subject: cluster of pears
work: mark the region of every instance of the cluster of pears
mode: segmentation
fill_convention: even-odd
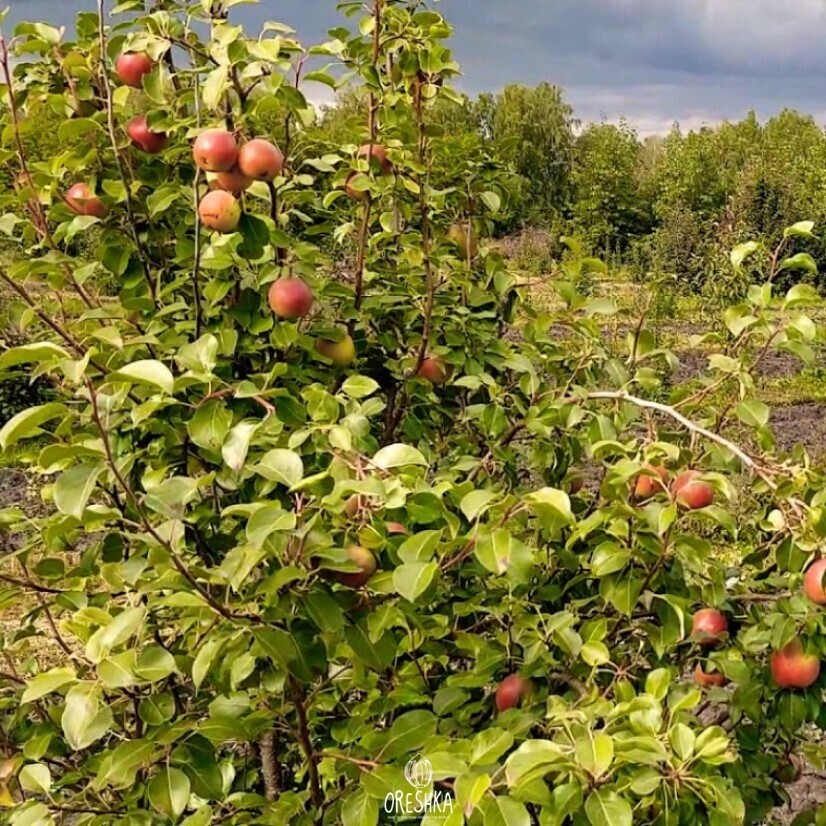
[[[708,507],[714,503],[714,488],[707,482],[703,481],[701,472],[694,470],[684,471],[671,480],[668,470],[660,465],[647,465],[636,478],[632,486],[633,501],[643,503],[660,494],[669,493],[682,509],[691,511]],[[819,677],[821,665],[817,656],[805,653],[800,639],[796,638],[779,651],[773,652],[770,658],[770,669],[776,684],[782,688],[803,689],[813,684]],[[715,608],[702,608],[693,617],[692,635],[703,647],[714,647],[728,633],[728,623],[724,614]],[[826,573],[826,559],[819,559],[810,566],[805,575],[803,589],[806,596],[817,605],[826,605],[826,589],[823,584]],[[706,672],[699,663],[694,672],[695,681],[703,687],[723,687],[728,681],[721,672]]]
[[[776,684],[781,688],[794,689],[806,689],[818,679],[820,672],[820,661],[816,655],[805,653],[802,642],[799,638],[795,638],[781,649],[771,654],[769,663],[772,676]],[[712,647],[718,644],[728,632],[728,623],[724,614],[715,608],[704,608],[697,612],[693,617],[692,635],[702,646]],[[816,564],[809,569],[804,589],[806,595],[819,604],[826,604],[826,593],[821,582],[825,567]],[[702,686],[724,686],[727,682],[725,676],[718,672],[707,673],[699,664],[695,671],[695,679]]]
[[[646,465],[643,471],[637,476],[633,489],[633,495],[636,502],[644,502],[661,493],[669,491],[679,506],[686,510],[698,510],[712,505],[714,501],[714,488],[707,482],[703,481],[701,472],[694,470],[687,470],[680,473],[671,482],[669,472],[665,467],[657,465]]]
[[[193,145],[193,158],[196,165],[201,171],[215,174],[215,178],[210,182],[210,191],[200,199],[198,210],[201,222],[204,226],[217,232],[230,233],[237,230],[241,217],[241,206],[236,197],[257,181],[271,182],[282,173],[284,165],[284,155],[272,142],[259,138],[251,139],[239,146],[234,134],[226,129],[212,128],[199,133]]]
[[[209,128],[197,135],[192,148],[193,159],[198,169],[210,175],[209,190],[199,201],[198,212],[202,226],[219,233],[232,233],[239,228],[242,212],[238,197],[256,182],[271,182],[283,172],[285,159],[280,149],[268,140],[257,138],[239,144],[234,133],[223,128]],[[278,317],[288,320],[298,320],[310,314],[314,304],[314,295],[309,285],[299,277],[285,276],[271,284],[268,296],[269,306]],[[115,61],[115,72],[121,83],[136,89],[142,88],[144,78],[158,65],[146,53],[125,51]],[[67,192],[63,200],[75,214],[104,219],[110,208],[95,193],[93,186],[86,182],[77,182]],[[133,144],[145,153],[158,154],[168,145],[168,135],[150,129],[145,115],[136,115],[125,128]],[[316,351],[339,368],[349,366],[356,357],[355,343],[349,333],[343,331],[335,338],[321,338],[316,341]],[[367,160],[373,171],[383,175],[394,174],[395,168],[384,145],[373,143],[359,147],[356,157]],[[441,357],[427,354],[418,370],[418,376],[435,385],[447,383],[451,370]],[[457,224],[450,237],[467,254],[475,255],[476,247],[462,227]],[[367,193],[352,187],[356,171],[348,177],[345,188],[350,197],[362,201]]]

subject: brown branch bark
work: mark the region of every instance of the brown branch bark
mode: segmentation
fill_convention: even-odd
[[[271,802],[278,800],[281,792],[281,765],[278,757],[279,737],[275,730],[270,730],[262,735],[259,745],[263,781],[267,800]]]
[[[320,784],[317,765],[317,756],[313,747],[307,719],[306,698],[303,687],[296,679],[291,677],[290,682],[291,691],[298,720],[298,732],[299,742],[307,762],[311,796],[314,806],[319,809],[323,804],[323,796]]]

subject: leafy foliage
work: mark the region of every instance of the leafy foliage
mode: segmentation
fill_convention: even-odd
[[[602,337],[599,319],[616,311],[610,299],[588,300],[581,285],[601,264],[573,253],[554,274],[555,309],[545,313],[522,301],[523,286],[484,237],[506,200],[507,175],[482,154],[454,155],[454,186],[436,187],[430,177],[453,138],[430,119],[440,99],[456,102],[447,22],[418,3],[380,0],[371,8],[343,3],[358,32],[342,27],[311,53],[363,79],[364,133],[315,157],[305,85],[344,83],[333,70],[307,69],[305,52],[278,23],[248,36],[226,16],[233,2],[119,6],[138,16],[108,31],[104,15],[80,14],[74,43],[46,24],[19,26],[6,72],[5,159],[22,173],[26,186],[0,195],[4,223],[27,255],[0,277],[28,307],[25,319],[43,334],[0,355],[0,368],[51,377],[60,399],[22,412],[0,430],[3,449],[41,437],[25,458],[46,479],[47,516],[1,515],[22,543],[1,571],[4,605],[22,608],[24,620],[4,637],[2,796],[6,823],[52,824],[69,814],[77,824],[375,824],[391,802],[423,790],[451,807],[424,813],[423,824],[756,823],[783,794],[778,775],[804,740],[806,723],[822,723],[822,678],[807,689],[780,689],[768,679],[769,656],[799,637],[818,658],[826,649],[822,610],[799,593],[799,574],[824,539],[822,476],[805,460],[776,457],[766,408],[753,398],[751,372],[774,347],[810,361],[817,327],[804,313],[812,292],[799,285],[784,296],[763,283],[725,314],[726,333],[707,337],[713,354],[703,388],[673,409],[654,400],[673,360],[640,321],[620,351]],[[243,143],[263,134],[276,113],[284,162],[272,181],[257,181],[242,195],[243,217],[231,232],[206,232],[196,216],[208,183],[192,162],[191,142],[204,128],[229,126]],[[90,103],[88,114],[61,123],[62,151],[33,162],[16,138],[30,107],[56,96]],[[302,279],[315,293],[312,312],[271,309],[267,297],[273,282]],[[146,52],[155,64],[136,88],[115,83],[111,62],[124,51]],[[724,610],[730,633],[710,640],[692,634],[692,613],[704,605]],[[169,141],[151,155],[131,144],[123,128],[139,113]],[[60,195],[80,179],[108,209],[80,215]],[[757,550],[731,567],[716,555],[728,535],[747,535]],[[698,661],[731,683],[702,690],[690,677]],[[739,405],[716,409],[710,395],[724,383],[738,387]],[[702,474],[668,489],[652,466]],[[493,697],[503,678],[519,673],[517,698]],[[757,245],[737,248],[730,265],[743,272]],[[94,256],[81,257],[73,243],[93,232]],[[733,421],[748,437],[745,449],[727,438]],[[118,295],[92,289],[104,271]],[[798,224],[788,235],[805,244],[812,227]],[[734,510],[738,489],[748,492],[748,514]],[[716,504],[692,506],[697,490]],[[82,309],[66,313],[66,294]],[[43,651],[21,655],[34,639]]]

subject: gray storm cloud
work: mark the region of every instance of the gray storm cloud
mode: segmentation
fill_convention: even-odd
[[[796,0],[792,4],[769,0],[442,0],[438,7],[456,27],[455,51],[465,73],[460,85],[469,93],[497,89],[511,82],[534,83],[545,80],[563,85],[581,120],[626,116],[644,132],[665,131],[675,119],[688,127],[741,116],[753,107],[764,118],[789,105],[817,115],[826,114],[826,100],[821,89],[826,71],[826,0]],[[251,26],[273,17],[294,26],[307,43],[323,39],[327,29],[342,22],[331,0],[266,0],[258,5],[238,5],[232,14]],[[36,17],[68,25],[77,10],[94,8],[94,0],[11,0],[11,21]]]

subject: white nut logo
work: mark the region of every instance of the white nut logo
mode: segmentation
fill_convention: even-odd
[[[420,754],[416,754],[406,765],[404,771],[405,778],[411,786],[417,789],[422,789],[427,787],[431,784],[433,775],[432,766],[430,762]]]

